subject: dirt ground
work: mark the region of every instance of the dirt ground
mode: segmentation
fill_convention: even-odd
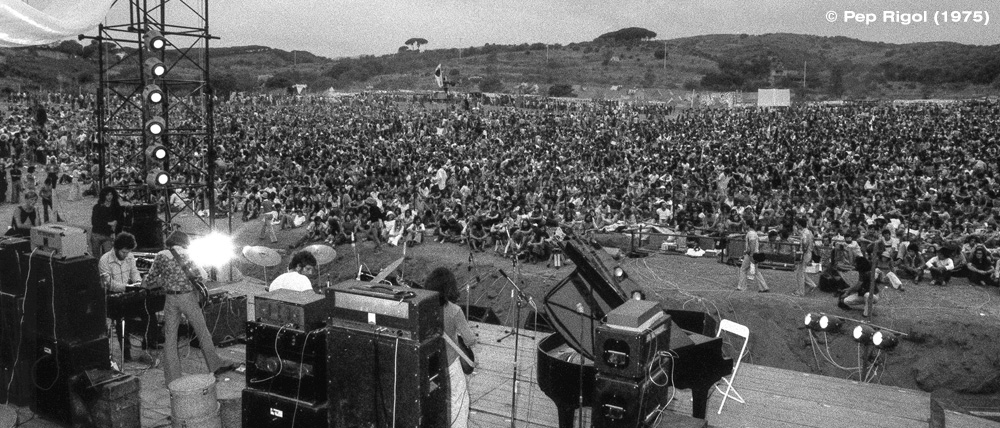
[[[622,258],[616,261],[600,250],[607,264],[622,266],[630,276],[622,285],[626,289],[642,289],[669,308],[703,311],[748,326],[751,334],[745,362],[857,380],[863,377],[877,383],[932,392],[966,406],[1000,409],[1000,343],[996,329],[1000,326],[1000,290],[969,285],[965,279],[953,279],[948,287],[905,284],[905,291],[885,289],[872,317],[866,320],[872,324],[905,333],[896,349],[879,355],[872,369],[859,375],[859,347],[848,334],[862,319],[861,312],[840,310],[833,296],[815,290],[805,297],[794,297],[792,271],[762,270],[773,292],[735,291],[737,268],[719,263],[717,258],[692,259],[684,256],[655,254],[644,258]],[[461,284],[470,284],[469,297],[473,305],[491,308],[507,326],[514,322],[509,285],[498,273],[499,268],[526,284],[525,291],[539,303],[547,290],[574,268],[570,261],[558,270],[543,263],[514,265],[490,250],[472,256],[466,247],[429,241],[409,249],[399,272],[406,280],[421,282],[428,272],[439,265],[452,268]],[[375,253],[372,242],[359,242],[354,248],[350,244],[337,246],[337,259],[320,268],[322,277],[335,283],[356,277],[359,261],[374,273],[402,257],[402,248],[387,246]],[[243,223],[233,218],[231,232],[228,219],[217,220],[216,229],[233,237],[238,252],[243,245],[267,245],[283,254],[283,264],[267,269],[269,279],[283,272],[290,253],[288,246],[304,235],[304,228],[279,231],[277,244],[258,239],[260,222]],[[815,334],[815,343],[802,325],[807,312],[823,312],[845,318],[843,333]],[[57,202],[57,206],[71,224],[88,224],[93,197],[74,202]],[[208,232],[207,226],[189,211],[174,219],[186,231],[197,234]],[[262,278],[265,270],[238,256],[231,264],[244,275]],[[624,242],[619,236],[605,235],[598,240],[606,244]],[[0,205],[0,214],[9,218],[13,204]]]

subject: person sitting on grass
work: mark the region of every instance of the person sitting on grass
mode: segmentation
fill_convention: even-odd
[[[994,286],[998,284],[993,280],[994,268],[994,263],[993,259],[982,244],[978,244],[973,251],[967,266],[968,270],[968,278],[970,283],[974,285],[989,285]]]
[[[924,275],[925,261],[923,257],[920,253],[920,246],[916,242],[912,242],[907,245],[905,254],[903,254],[896,266],[897,275],[903,278],[912,279],[914,284],[918,284],[922,280]]]
[[[873,287],[872,274],[872,264],[868,259],[862,256],[855,257],[855,268],[858,273],[858,282],[843,292],[838,301],[838,307],[845,310],[851,310],[855,307],[865,306],[865,310],[864,317],[869,315],[868,308],[865,301],[869,301],[873,304],[878,302],[878,287]]]
[[[954,263],[950,256],[950,250],[946,247],[941,247],[937,252],[936,256],[927,261],[926,266],[929,270],[931,274],[933,285],[944,286],[942,285],[947,285],[951,278],[951,274],[955,267]]]
[[[486,242],[488,235],[481,222],[477,221],[472,221],[469,226],[467,240],[471,251],[478,252],[483,252],[485,249]]]

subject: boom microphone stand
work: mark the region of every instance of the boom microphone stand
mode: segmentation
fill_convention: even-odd
[[[513,286],[512,293],[512,305],[517,305],[516,314],[516,318],[514,326],[511,330],[506,330],[504,335],[497,339],[498,343],[510,336],[519,336],[520,314],[521,306],[526,302],[534,309],[537,315],[538,310],[532,298],[526,295],[520,287],[510,278],[506,274],[501,268],[499,271],[508,282]],[[515,256],[513,263],[517,268],[517,260]],[[535,336],[526,336],[534,341]],[[520,269],[518,266],[518,275],[520,280]],[[515,337],[515,342],[517,342],[517,337]],[[521,282],[523,286],[523,278]]]
[[[511,332],[497,340],[498,343],[506,337],[513,335],[515,339],[511,394],[512,398],[511,405],[511,428],[515,428],[515,420],[517,404],[516,398],[518,387],[518,364],[519,342],[520,332],[519,334],[520,314],[522,303],[526,302],[535,309],[537,314],[537,308],[531,298],[525,294],[521,288],[500,268],[499,272],[512,286],[512,298],[516,298],[516,320]]]

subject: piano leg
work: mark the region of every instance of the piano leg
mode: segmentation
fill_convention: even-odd
[[[700,387],[691,389],[692,393],[692,417],[701,419],[705,419],[708,396],[713,385],[708,386],[703,388]]]
[[[576,408],[572,406],[557,405],[558,419],[559,424],[559,428],[573,428],[575,419]]]

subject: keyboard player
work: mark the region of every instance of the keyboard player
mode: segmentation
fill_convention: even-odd
[[[102,284],[109,295],[115,295],[126,292],[131,285],[138,285],[142,280],[136,264],[136,260],[132,253],[137,244],[134,236],[128,233],[120,233],[114,238],[112,250],[102,255],[99,261],[99,268]],[[123,340],[126,336],[121,325],[123,320],[131,324],[137,320],[139,324],[134,325],[144,330],[148,326],[150,315],[140,311],[137,318],[127,317],[122,314],[111,314],[115,325],[119,342],[123,344],[123,353],[126,360],[131,359],[129,344]],[[134,328],[126,328],[126,330],[137,330]],[[145,347],[146,338],[144,337],[143,346]]]

